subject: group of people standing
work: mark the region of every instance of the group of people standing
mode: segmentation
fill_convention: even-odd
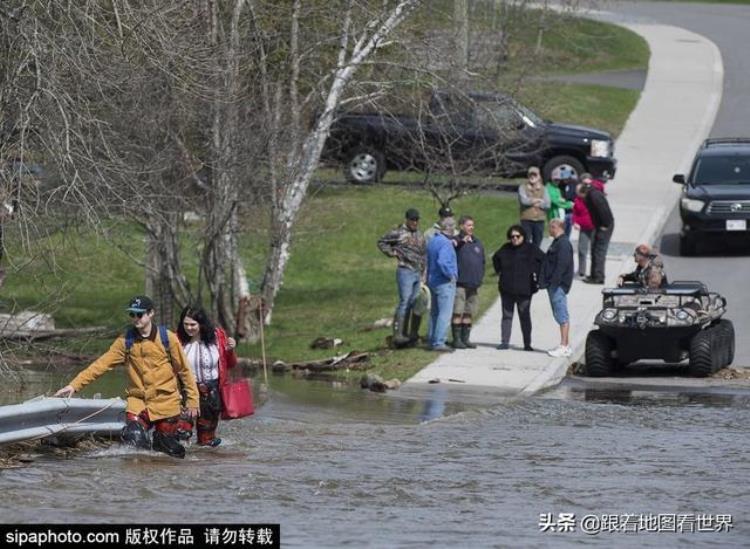
[[[539,168],[531,166],[527,173],[527,181],[521,184],[518,190],[521,224],[524,228],[531,243],[539,247],[543,237],[545,223],[555,219],[563,219],[565,235],[569,238],[574,227],[579,230],[578,247],[578,276],[585,282],[595,284],[604,284],[606,255],[614,228],[614,218],[605,191],[605,183],[586,173],[577,176],[570,168],[562,167],[551,181],[544,183]],[[591,251],[591,263],[590,274],[586,276],[587,256]]]
[[[214,326],[205,310],[198,306],[188,306],[182,310],[176,333],[154,323],[155,312],[153,301],[147,296],[136,296],[129,303],[126,309],[132,323],[127,332],[116,339],[107,351],[54,395],[61,397],[70,397],[114,367],[124,365],[127,369],[128,380],[125,427],[122,433],[123,442],[137,447],[150,448],[182,459],[186,450],[179,440],[190,440],[195,425],[197,433],[197,444],[214,448],[222,442],[215,436],[222,408],[220,389],[228,380],[228,370],[237,364],[235,340],[227,335],[222,328]]]
[[[399,295],[399,302],[394,316],[392,342],[395,347],[416,345],[421,320],[416,305],[425,284],[430,294],[430,319],[427,335],[427,348],[437,352],[452,352],[456,349],[471,349],[477,347],[471,340],[472,323],[478,312],[478,291],[483,282],[486,260],[485,248],[474,233],[476,220],[466,214],[456,223],[451,208],[444,207],[439,210],[439,220],[423,234],[419,230],[419,212],[413,208],[407,209],[404,223],[380,237],[378,247],[384,254],[397,259],[396,279]],[[546,255],[533,241],[522,224],[514,224],[507,232],[508,241],[492,257],[492,264],[498,276],[503,309],[501,342],[497,349],[508,349],[514,309],[518,309],[523,335],[525,350],[532,350],[530,309],[531,297],[540,287],[548,289],[555,319],[561,324],[561,347],[549,352],[555,356],[566,356],[570,353],[567,343],[568,318],[565,297],[571,286],[573,265],[572,248],[564,233],[564,223],[560,220],[552,220],[549,231],[554,240]],[[447,344],[449,326],[452,330],[452,345]]]
[[[396,275],[399,299],[394,317],[392,341],[395,347],[414,345],[418,342],[421,312],[415,305],[420,294],[425,286],[429,288],[430,316],[427,333],[428,347],[436,352],[451,352],[455,349],[476,348],[470,339],[473,319],[478,311],[478,289],[482,284],[485,268],[485,253],[482,243],[474,234],[475,219],[465,214],[456,223],[452,210],[448,207],[442,207],[438,212],[439,220],[423,234],[419,230],[419,212],[413,208],[406,210],[404,223],[382,236],[378,241],[378,249],[388,256],[396,258],[398,265]],[[446,344],[448,328],[452,326],[453,340],[452,347]]]
[[[547,352],[554,357],[570,356],[567,296],[571,288],[575,270],[574,252],[569,237],[574,227],[579,230],[578,249],[578,276],[586,283],[604,284],[607,251],[614,227],[614,219],[604,189],[604,183],[587,174],[576,177],[572,170],[562,167],[552,181],[544,183],[539,168],[530,167],[526,179],[518,188],[519,222],[510,227],[506,233],[507,241],[491,258],[498,280],[502,306],[501,341],[497,349],[509,349],[513,316],[517,309],[522,330],[524,350],[532,350],[530,309],[532,296],[540,289],[547,289],[553,316],[560,328],[560,345]],[[407,210],[404,223],[379,239],[378,246],[383,253],[398,260],[397,281],[399,300],[394,319],[392,340],[395,347],[416,345],[421,318],[415,311],[415,304],[425,283],[432,297],[427,338],[429,349],[442,352],[475,347],[470,338],[473,319],[478,311],[478,289],[481,285],[485,269],[485,252],[481,242],[474,234],[474,218],[463,215],[456,225],[451,208],[444,207],[439,210],[439,220],[422,235],[419,230],[419,212],[412,208]],[[552,241],[546,253],[540,249],[546,224]],[[449,324],[452,328],[453,338],[451,346],[446,345]],[[591,252],[590,274],[586,276],[589,248]]]

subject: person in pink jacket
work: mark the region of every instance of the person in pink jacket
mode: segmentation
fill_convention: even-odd
[[[605,189],[605,184],[602,180],[595,179],[588,173],[583,173],[580,177],[580,182],[576,187],[576,196],[572,211],[572,220],[574,228],[579,229],[578,247],[578,277],[582,279],[586,278],[586,272],[587,256],[589,252],[594,229],[594,225],[587,207],[584,200],[580,195],[580,189],[582,185],[588,184],[606,194]]]
[[[589,250],[592,236],[594,229],[594,225],[583,198],[580,194],[580,188],[585,184],[581,182],[576,187],[577,195],[574,201],[572,212],[572,220],[574,228],[579,229],[579,234],[577,247],[578,257],[578,277],[582,279],[586,276],[587,257]]]

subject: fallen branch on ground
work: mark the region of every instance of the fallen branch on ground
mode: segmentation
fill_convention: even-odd
[[[325,359],[302,362],[290,363],[285,363],[281,361],[275,362],[271,368],[275,371],[279,371],[283,372],[299,370],[306,370],[314,372],[333,371],[345,369],[362,370],[370,367],[369,362],[370,353],[352,351],[347,354]]]

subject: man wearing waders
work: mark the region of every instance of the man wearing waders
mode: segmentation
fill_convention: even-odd
[[[120,365],[126,366],[129,380],[127,392],[126,425],[122,432],[122,443],[163,452],[173,457],[184,458],[185,448],[178,442],[178,432],[181,404],[180,381],[184,389],[186,413],[191,419],[199,416],[199,395],[195,379],[185,357],[182,346],[174,333],[152,323],[155,313],[152,300],[146,296],[136,296],[129,303],[127,308],[132,324],[127,333],[117,338],[106,353],[81,372],[66,386],[58,391],[55,396],[69,397],[78,392],[109,370]],[[148,431],[153,428],[153,439],[149,442]]]

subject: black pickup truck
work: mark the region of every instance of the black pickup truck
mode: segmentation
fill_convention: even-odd
[[[460,175],[469,173],[498,175],[506,177],[524,176],[529,166],[541,166],[545,181],[553,179],[563,167],[576,173],[589,172],[598,177],[612,179],[615,174],[617,162],[614,156],[614,143],[609,133],[586,127],[554,123],[543,119],[507,95],[484,93],[458,94],[440,91],[434,91],[426,108],[417,110],[417,115],[407,116],[381,112],[348,112],[339,114],[333,124],[322,155],[322,162],[343,165],[346,178],[353,183],[368,184],[381,180],[387,169],[450,173]]]

